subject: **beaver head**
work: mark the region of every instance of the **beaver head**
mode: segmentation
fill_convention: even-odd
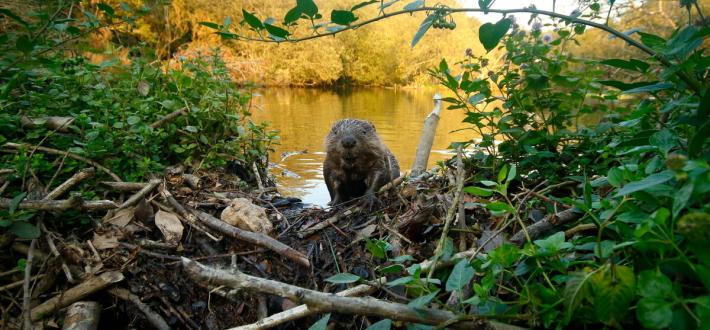
[[[328,156],[338,160],[342,166],[350,168],[361,167],[370,163],[385,154],[384,146],[375,129],[374,125],[368,121],[353,119],[344,119],[335,123],[332,127],[327,137],[325,143]]]

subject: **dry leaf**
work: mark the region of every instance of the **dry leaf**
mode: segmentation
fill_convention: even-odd
[[[145,198],[142,198],[135,207],[134,212],[135,219],[141,222],[145,223],[149,223],[153,221],[155,216],[154,211],[151,205],[147,202]]]
[[[139,93],[143,96],[147,96],[150,90],[150,85],[144,80],[140,80],[142,81],[139,81],[137,89]]]
[[[371,237],[371,236],[377,228],[377,224],[371,224],[367,226],[358,231],[356,235],[356,239],[358,239],[358,240]]]
[[[128,207],[120,210],[114,215],[109,219],[104,222],[121,228],[126,226],[134,217],[134,207]]]
[[[102,235],[94,233],[93,237],[91,241],[92,245],[98,250],[117,248],[119,245],[117,237],[111,234]]]
[[[181,239],[184,228],[182,224],[176,215],[172,213],[160,210],[155,214],[155,221],[156,225],[163,234],[167,242],[172,244],[177,245]]]
[[[259,232],[267,234],[273,230],[273,226],[266,214],[266,210],[262,207],[255,205],[249,200],[245,198],[235,198],[230,202],[228,207],[224,209],[220,216],[221,220],[229,224],[244,230],[255,232]]]

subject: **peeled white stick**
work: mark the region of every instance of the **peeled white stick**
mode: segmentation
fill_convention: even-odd
[[[427,166],[429,156],[432,148],[433,142],[440,117],[441,103],[441,95],[437,93],[433,96],[434,102],[434,108],[425,120],[424,125],[416,153],[411,173],[411,177],[416,177],[425,171]]]
[[[96,330],[98,327],[100,316],[101,306],[98,302],[92,301],[80,301],[72,304],[67,310],[63,328],[61,330]]]

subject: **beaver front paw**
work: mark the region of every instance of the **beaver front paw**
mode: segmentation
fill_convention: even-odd
[[[366,193],[362,198],[360,204],[361,207],[366,210],[369,211],[373,210],[375,207],[379,205],[379,200],[376,196],[375,193]]]

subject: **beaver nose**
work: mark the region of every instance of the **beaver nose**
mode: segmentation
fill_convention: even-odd
[[[342,139],[341,143],[344,148],[349,149],[354,147],[356,143],[356,140],[352,137],[346,137]]]

